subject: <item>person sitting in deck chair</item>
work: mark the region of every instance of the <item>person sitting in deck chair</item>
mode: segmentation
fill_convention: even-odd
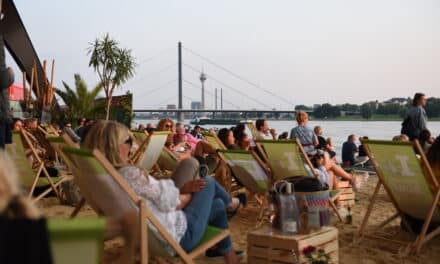
[[[176,241],[187,251],[194,249],[200,241],[208,224],[223,229],[228,229],[227,209],[234,209],[237,205],[226,192],[213,178],[209,177],[188,182],[179,190],[173,180],[167,179],[158,180],[147,174],[143,170],[128,163],[128,158],[132,142],[128,128],[121,124],[113,121],[100,121],[91,127],[81,147],[100,150],[106,157],[118,170],[138,196],[145,200],[147,205]],[[233,250],[231,239],[227,237],[218,244],[214,250],[224,256],[226,263],[238,263],[237,253]],[[198,162],[194,159],[187,159],[188,166],[180,170],[181,177],[192,176],[198,173]]]

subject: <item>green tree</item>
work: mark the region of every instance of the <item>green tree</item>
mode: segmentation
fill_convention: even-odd
[[[302,111],[312,110],[312,108],[305,105],[296,105],[295,108],[295,110],[304,110]]]
[[[373,102],[368,102],[370,103],[365,103],[361,105],[360,110],[361,116],[366,119],[371,119],[376,109],[375,107],[375,103]]]
[[[134,75],[135,67],[134,57],[131,54],[131,50],[120,48],[119,43],[110,37],[108,33],[101,39],[97,38],[94,42],[90,43],[88,54],[90,57],[89,66],[92,66],[99,77],[105,93],[106,103],[105,113],[106,115],[105,120],[109,119],[112,96],[115,89],[119,87]]]
[[[94,113],[100,108],[102,108],[102,105],[96,104],[94,102],[95,99],[102,90],[102,86],[103,85],[99,84],[89,91],[85,82],[78,73],[74,75],[75,85],[75,89],[72,89],[68,84],[63,81],[64,91],[57,89],[55,91],[61,98],[67,106],[65,113],[65,119],[72,123],[77,119],[83,117],[87,117],[89,118],[94,117]]]

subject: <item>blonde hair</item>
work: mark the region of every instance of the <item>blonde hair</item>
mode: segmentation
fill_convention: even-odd
[[[173,120],[169,118],[163,118],[165,119],[161,119],[158,123],[157,127],[157,131],[167,131],[169,130],[165,128],[165,124],[168,122],[170,122],[172,127],[172,131],[175,131],[175,125]]]
[[[395,136],[394,136],[392,140],[393,141],[407,142],[409,141],[409,137],[407,135],[403,134]]]
[[[84,141],[82,142],[81,147],[91,149],[97,149],[104,154],[107,159],[115,166],[118,167],[126,165],[126,161],[122,160],[119,153],[119,145],[123,144],[130,136],[129,129],[122,124],[115,121],[98,121],[97,123],[93,124],[85,137]]]
[[[22,195],[20,190],[17,171],[13,161],[6,155],[4,151],[0,151],[0,214],[5,215],[10,218],[22,218],[35,219],[40,216],[36,207],[26,198]]]
[[[308,114],[305,112],[300,110],[296,112],[296,120],[298,124],[302,124],[306,121],[308,120]]]

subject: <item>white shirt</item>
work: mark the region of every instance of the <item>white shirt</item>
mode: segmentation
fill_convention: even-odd
[[[158,180],[150,176],[143,173],[143,170],[134,166],[129,166],[119,169],[119,171],[137,195],[146,201],[147,206],[173,238],[175,241],[180,242],[187,229],[187,220],[183,210],[177,210],[176,207],[180,204],[179,191],[172,180],[166,179]],[[151,226],[159,238],[163,240],[155,228]],[[167,247],[171,254],[175,253],[168,247]]]
[[[273,138],[271,134],[269,133],[265,133],[261,131],[258,131],[257,135],[257,139],[260,140],[273,140]]]

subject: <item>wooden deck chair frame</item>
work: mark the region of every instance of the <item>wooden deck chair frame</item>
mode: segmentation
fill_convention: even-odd
[[[206,141],[212,145],[219,150],[218,154],[220,158],[221,159],[225,162],[227,163],[221,152],[227,150],[226,146],[223,143],[218,137],[214,130],[211,130],[209,131],[202,132],[202,135],[205,137]],[[242,188],[238,185],[233,177],[230,177],[230,178],[225,187],[225,188],[229,194],[240,191]],[[258,199],[257,198],[257,202],[262,203],[262,201]],[[267,169],[263,164],[265,171],[267,171]],[[261,160],[257,157],[260,162]]]
[[[215,132],[216,131],[211,130],[209,131],[203,131],[202,134],[205,138],[205,140],[209,143],[214,147],[220,150],[224,150],[228,149],[226,147],[221,140],[220,140]]]
[[[34,169],[31,164],[28,165],[32,168],[33,172],[33,180],[29,191],[28,198],[35,202],[36,202],[48,195],[52,190],[61,201],[61,197],[58,189],[56,188],[62,183],[61,179],[55,183],[54,182],[46,169],[45,164],[38,155],[36,150],[33,145],[26,130],[23,129],[18,132],[13,132],[13,134],[17,136],[16,139],[20,138],[19,142],[14,142],[14,144],[22,144],[22,148],[24,149],[25,143],[29,147],[30,151],[35,163],[37,164],[37,167]],[[47,190],[43,191],[40,195],[33,199],[32,198],[35,188],[36,188],[41,172],[48,182],[50,186]],[[26,162],[29,162],[24,154],[22,159],[26,159]]]
[[[127,195],[130,200],[138,207],[139,213],[139,220],[141,239],[140,243],[141,251],[141,263],[148,263],[148,245],[147,234],[148,230],[145,219],[147,220],[156,228],[158,232],[177,254],[181,259],[185,263],[191,264],[194,263],[194,259],[204,253],[208,249],[212,247],[225,238],[230,235],[229,230],[224,230],[215,236],[193,250],[192,252],[188,253],[177,243],[163,226],[162,224],[154,215],[146,205],[143,199],[139,198],[137,194],[133,191],[129,185],[112,165],[99,150],[95,149],[91,151],[83,149],[77,149],[66,147],[62,149],[70,158],[73,153],[84,153],[91,152],[90,154],[95,158],[112,178]],[[73,157],[70,161],[74,161]]]
[[[158,131],[148,136],[140,145],[136,152],[130,157],[129,162],[131,164],[133,164],[139,166],[143,159],[147,158],[151,158],[152,157],[147,157],[145,156],[149,149],[150,142],[156,138],[157,137],[166,136],[166,137],[171,133],[167,131]],[[152,158],[156,160],[148,162],[152,164],[147,167],[143,166],[144,169],[149,170],[152,168],[159,158],[160,157],[160,153],[154,153],[158,155]],[[165,146],[166,139],[165,137],[164,144]]]
[[[164,147],[158,161],[159,163],[161,159],[170,159],[165,162],[169,162],[170,161],[176,163],[171,166],[175,168],[168,167],[166,168],[159,166],[161,170],[167,170],[174,171],[177,166],[179,159],[176,154],[175,154],[170,150],[166,147]],[[168,157],[164,158],[164,156],[165,155]]]
[[[235,150],[219,150],[219,154],[221,157],[228,165],[235,175],[240,181],[244,186],[246,188],[252,193],[256,194],[265,195],[262,199],[255,196],[256,199],[261,206],[258,219],[262,220],[264,210],[268,207],[268,201],[267,199],[269,190],[272,185],[272,179],[270,173],[262,160],[255,153],[251,151]],[[258,165],[261,170],[266,174],[267,178],[267,189],[263,191],[261,188],[257,188],[258,184],[254,178],[250,179],[246,176],[240,175],[240,171],[237,171],[237,168],[233,166],[235,165],[242,168],[245,170],[247,170],[238,164],[233,164],[234,160],[227,158],[228,154],[239,154],[250,155],[255,161]]]
[[[258,131],[253,122],[246,122],[245,124],[247,128],[248,128],[251,133],[254,140],[256,140],[257,139]]]
[[[440,186],[426,157],[422,148],[417,140],[413,142],[400,142],[392,141],[370,140],[361,140],[372,163],[378,177],[378,183],[377,183],[369,204],[365,215],[359,230],[359,236],[362,238],[367,238],[379,240],[405,246],[409,249],[408,253],[412,253],[419,254],[421,248],[424,244],[438,235],[440,235],[440,226],[428,233],[428,228],[433,218],[435,211],[439,210],[440,192]],[[419,165],[429,189],[433,197],[432,202],[426,213],[425,220],[420,233],[412,242],[406,242],[402,240],[392,239],[373,234],[369,234],[366,232],[366,228],[379,192],[382,186],[383,186],[393,205],[397,212],[378,225],[373,231],[377,231],[384,227],[391,222],[400,216],[403,221],[403,213],[390,187],[385,182],[385,178],[380,165],[378,164],[374,154],[370,149],[369,144],[378,144],[404,146],[413,147],[420,155],[420,161]],[[413,151],[415,160],[416,159],[414,150]]]
[[[58,158],[58,154],[53,147],[53,146],[47,139],[47,137],[52,136],[56,136],[50,134],[46,131],[40,126],[38,126],[38,129],[33,133],[29,131],[27,132],[33,136],[37,144],[46,150],[46,154],[48,158],[48,160],[52,161],[53,160],[57,162],[59,161]]]
[[[304,162],[301,162],[302,166],[304,166],[303,171],[308,172],[304,164],[305,163],[308,165],[315,178],[319,178],[317,172],[313,170],[313,166],[308,156],[298,138],[291,140],[256,140],[256,143],[262,144],[264,146],[265,143],[270,144],[291,144],[295,152],[300,155]],[[329,199],[329,204],[332,209],[338,218],[340,222],[344,222],[335,204],[335,200],[341,195],[341,191],[331,191],[332,196]],[[273,164],[270,159],[269,154],[268,156],[266,152],[266,157],[269,159],[265,161],[269,166],[271,171],[273,180],[279,180],[284,178],[275,177],[275,170]],[[297,175],[300,176],[308,176],[306,175]],[[295,176],[293,175],[285,175],[288,176]],[[297,148],[297,150],[294,149]]]

